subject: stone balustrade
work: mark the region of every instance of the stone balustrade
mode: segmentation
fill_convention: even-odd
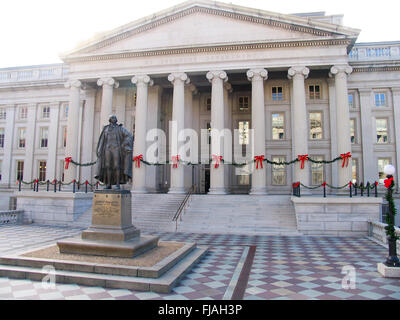
[[[43,65],[27,67],[18,67],[12,68],[0,69],[0,83],[10,83],[32,81],[57,80],[66,80],[68,76],[69,67],[64,64],[56,64],[52,65]]]
[[[387,237],[385,227],[387,224],[375,221],[368,220],[368,236],[372,238],[378,242],[386,246],[388,245]],[[399,235],[400,237],[400,228],[396,227],[395,226],[395,231],[398,237]],[[397,251],[400,252],[400,242],[398,239],[397,244]]]
[[[349,55],[349,62],[363,61],[367,61],[374,60],[372,61],[387,60],[396,60],[400,59],[400,42],[395,42],[391,43],[384,44],[380,43],[375,45],[373,43],[365,44],[356,44],[351,51]]]
[[[4,211],[0,211],[0,225],[5,224],[9,224],[20,223],[22,220],[23,215],[24,211],[22,210],[8,210]]]

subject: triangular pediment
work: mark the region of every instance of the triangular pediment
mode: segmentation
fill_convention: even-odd
[[[211,46],[220,46],[236,44],[286,42],[287,41],[303,41],[321,39],[340,39],[347,38],[355,40],[359,31],[323,22],[313,21],[303,17],[283,15],[220,3],[205,1],[189,1],[171,10],[167,10],[154,15],[150,18],[144,18],[107,33],[82,45],[76,49],[64,55],[65,59],[80,56],[121,54],[122,53]]]

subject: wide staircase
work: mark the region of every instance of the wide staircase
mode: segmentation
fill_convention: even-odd
[[[132,221],[134,226],[145,232],[174,232],[176,227],[176,222],[172,221],[174,216],[185,197],[185,194],[163,194],[132,194]]]
[[[253,195],[192,195],[178,225],[178,232],[212,233],[231,234],[258,235],[287,235],[289,236],[300,235],[296,227],[296,218],[294,208],[289,196],[283,195],[251,196]]]

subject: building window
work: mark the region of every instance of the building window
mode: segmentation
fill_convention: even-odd
[[[18,148],[25,148],[26,144],[26,128],[19,128],[18,131]]]
[[[388,143],[388,134],[387,119],[376,119],[376,129],[377,139],[377,143]]]
[[[48,146],[48,128],[46,127],[42,127],[40,130],[40,148],[47,148]]]
[[[248,145],[249,143],[249,121],[239,121],[239,125],[238,123],[239,129],[239,144],[242,145]]]
[[[320,88],[320,86],[318,85],[310,85],[309,88],[309,99],[313,100],[320,99],[321,99]]]
[[[357,161],[358,163],[357,159],[354,159],[353,157],[352,162],[352,182],[355,183],[358,181],[357,168],[358,168],[357,165]]]
[[[272,167],[272,185],[286,185],[286,170],[285,165],[281,165],[273,164]],[[282,163],[286,161],[285,157],[281,156],[276,156],[278,157],[272,157],[272,162]]]
[[[133,96],[133,102],[134,106],[136,106],[137,98],[137,93],[135,92]]]
[[[46,105],[47,106],[42,106],[42,118],[45,119],[49,118],[50,116],[50,106]]]
[[[26,119],[28,115],[28,108],[26,107],[20,107],[19,112],[19,119]]]
[[[0,108],[0,120],[5,120],[6,118],[6,109],[4,108]]]
[[[38,176],[39,181],[46,181],[46,161],[39,161],[39,178]]]
[[[319,185],[323,183],[324,181],[324,168],[322,163],[311,163],[311,172],[312,182],[311,180],[312,185]],[[317,161],[323,161],[323,157],[321,156],[313,156],[312,158]]]
[[[237,168],[238,172],[238,184],[241,185],[249,185],[250,183],[250,175],[249,166],[247,165],[244,166],[240,168]]]
[[[350,93],[352,94],[348,94],[348,103],[350,108],[355,108],[354,99],[354,94]]]
[[[2,179],[2,162],[0,159],[0,182]]]
[[[206,101],[206,110],[209,111],[211,110],[211,98],[207,98]]]
[[[275,101],[282,101],[283,99],[283,88],[281,87],[272,87],[272,100]]]
[[[384,93],[375,93],[375,106],[377,107],[386,106],[386,94]]]
[[[284,135],[284,114],[282,113],[273,113],[272,116],[272,139],[275,140],[282,140],[285,138]]]
[[[67,128],[65,125],[63,128],[63,146],[65,149],[67,142]]]
[[[355,142],[355,119],[350,119],[350,129],[351,143],[354,144]]]
[[[240,96],[239,99],[239,110],[242,111],[248,111],[249,109],[249,97],[247,96]]]
[[[18,160],[17,163],[17,167],[16,178],[18,181],[22,181],[23,180],[24,168],[24,161]]]
[[[68,118],[69,106],[68,104],[64,104],[63,106],[63,110],[64,118],[66,119]]]
[[[309,114],[310,122],[310,139],[314,140],[318,139],[322,139],[322,113],[320,112],[312,112]]]
[[[385,166],[390,164],[391,160],[390,158],[378,158],[378,169],[379,179],[379,183],[383,184],[385,179],[386,179],[386,176],[384,172],[384,168]]]
[[[4,148],[4,138],[5,140],[4,128],[0,128],[0,148]]]

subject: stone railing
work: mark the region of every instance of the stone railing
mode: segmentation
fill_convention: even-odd
[[[23,210],[10,210],[6,211],[0,211],[0,225],[7,224],[19,223],[22,221],[23,215]]]
[[[368,236],[374,239],[378,242],[386,246],[387,246],[387,241],[386,230],[384,229],[387,224],[379,222],[373,221],[368,221]],[[400,235],[400,228],[396,227],[395,228],[396,233],[399,237]],[[397,244],[397,251],[400,252],[400,242],[398,239]]]
[[[67,79],[69,69],[66,65],[62,64],[57,64],[55,65],[49,65],[26,67],[19,67],[3,69],[0,69],[0,83],[10,83],[32,81],[59,80],[63,80]]]
[[[371,61],[400,60],[400,43],[389,43],[387,44],[383,43],[379,43],[375,44],[371,43],[372,44],[365,44],[355,45],[349,54],[349,58],[350,62],[365,61]]]

